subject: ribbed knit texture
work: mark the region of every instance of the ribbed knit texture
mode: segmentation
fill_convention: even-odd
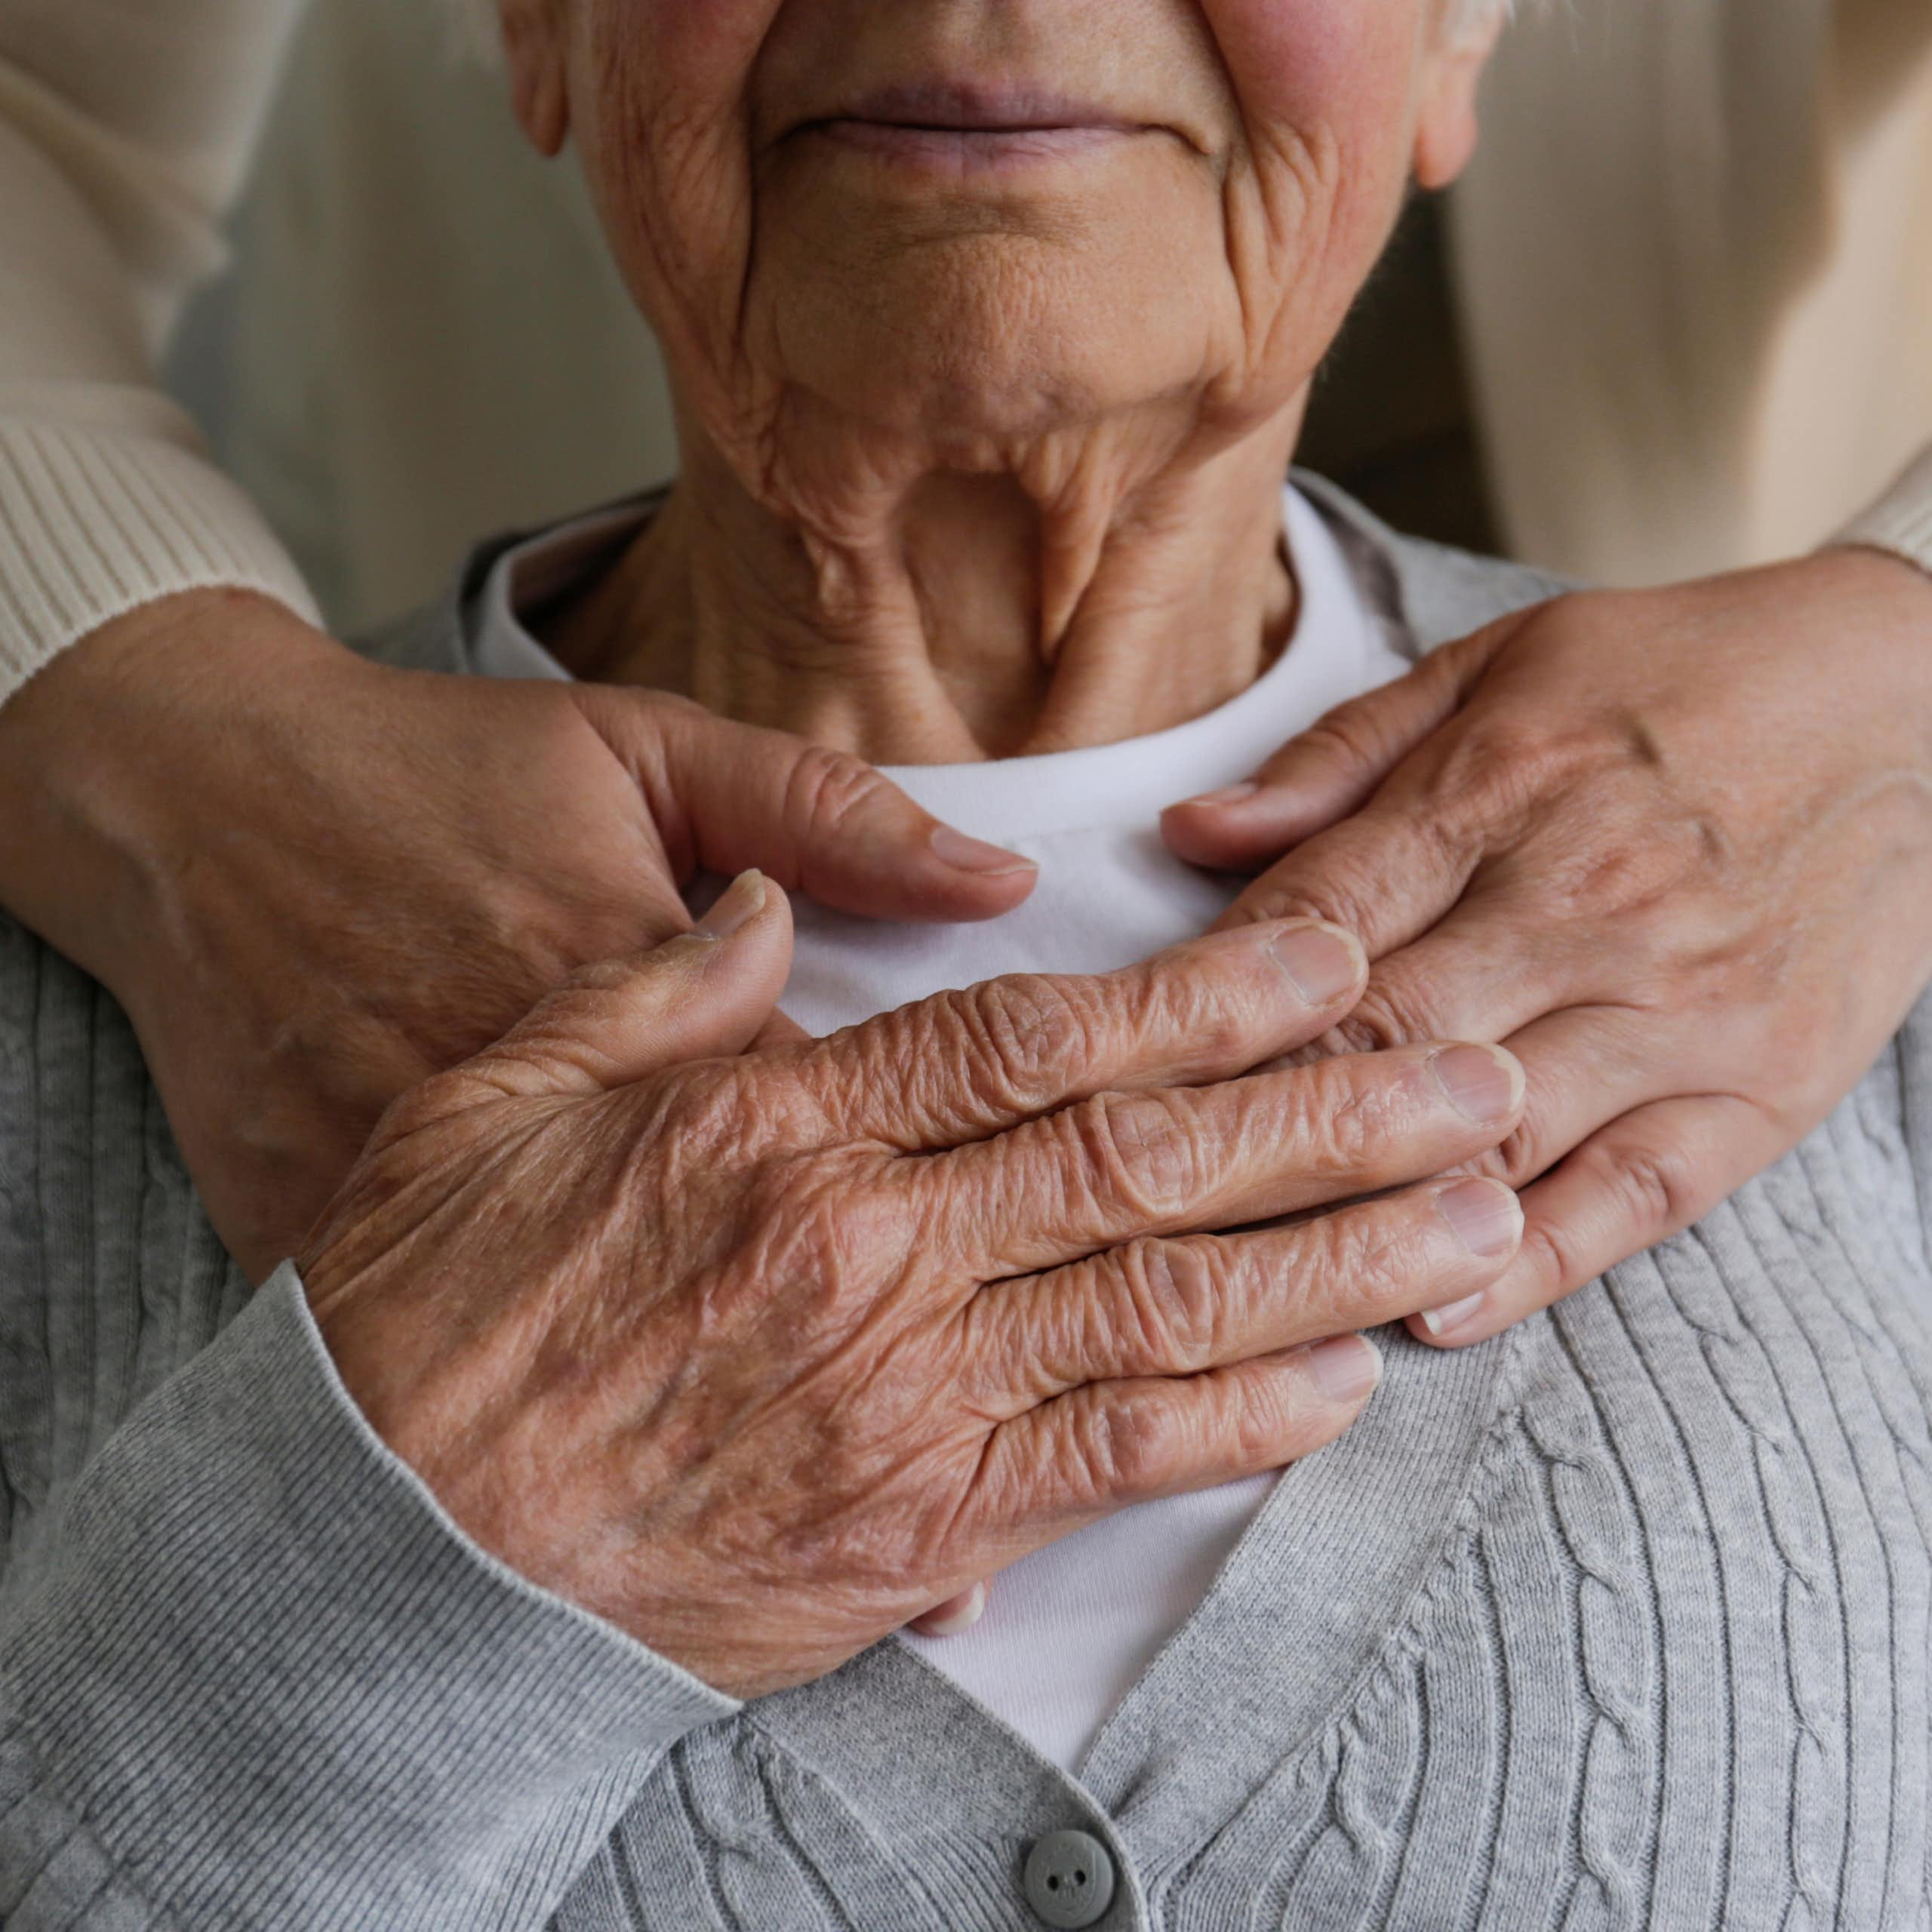
[[[1842,543],[1864,545],[1892,552],[1914,561],[1928,571],[1932,571],[1932,451],[1928,451],[1909,468],[1884,500],[1854,521],[1838,540]]]
[[[165,595],[221,586],[260,591],[316,623],[320,614],[288,554],[242,491],[207,461],[186,418],[158,396],[140,400],[149,423],[138,434],[123,420],[110,427],[0,407],[0,700],[67,647],[112,619]]]
[[[245,174],[278,69],[305,0],[143,0],[137,6],[65,0],[10,0],[0,11],[0,700],[79,637],[136,606],[177,592],[213,586],[257,589],[312,619],[315,609],[288,556],[254,505],[207,460],[192,423],[159,391],[155,368],[190,290],[221,265],[223,217]]]
[[[606,1832],[621,1796],[667,1740],[736,1706],[605,1625],[532,1587],[467,1544],[411,1472],[384,1450],[337,1385],[291,1269],[252,1298],[197,1210],[125,1019],[104,992],[13,923],[0,919],[0,1117],[5,1120],[5,1222],[0,1224],[7,1554],[0,1603],[0,1921],[61,1924],[98,1893],[134,1924],[385,1926],[524,1924],[538,1916]]]
[[[1580,1928],[1914,1928],[1927,1924],[1928,1642],[1932,1635],[1932,1278],[1924,1199],[1932,1173],[1932,1007],[1921,1007],[1826,1127],[1701,1223],[1494,1344],[1447,1355],[1387,1337],[1387,1380],[1357,1427],[1287,1473],[1211,1592],[1102,1730],[1077,1779],[1062,1776],[900,1644],[881,1643],[827,1680],[740,1709],[471,1549],[346,1402],[286,1272],[250,1303],[197,1208],[125,1020],[103,992],[16,928],[0,933],[0,1917],[10,1929],[554,1927],[561,1932],[1020,1932],[1032,1925],[1019,1879],[1030,1841],[1063,1825],[1093,1832],[1120,1863],[1109,1932]],[[1386,539],[1358,518],[1353,545],[1431,641],[1548,586]],[[391,644],[398,662],[449,663],[450,608]]]

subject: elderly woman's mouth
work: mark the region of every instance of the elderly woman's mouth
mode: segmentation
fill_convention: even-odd
[[[1161,130],[1098,105],[1030,90],[943,83],[891,88],[868,95],[837,113],[805,123],[798,131],[903,167],[951,173],[1007,170],[1086,155]]]

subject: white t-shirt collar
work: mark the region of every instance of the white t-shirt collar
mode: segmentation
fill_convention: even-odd
[[[1151,809],[1227,783],[1257,769],[1284,742],[1284,720],[1310,720],[1386,677],[1389,645],[1324,518],[1292,485],[1284,488],[1284,531],[1299,591],[1294,634],[1275,662],[1251,687],[1223,705],[1168,731],[1114,743],[1031,757],[957,764],[884,767],[888,776],[925,809],[964,831],[998,842],[1110,823],[1145,823]],[[515,546],[496,560],[474,602],[467,628],[472,668],[497,677],[565,678],[569,675],[525,626],[521,617],[556,596],[598,555],[629,537],[655,509],[654,497],[592,514]]]

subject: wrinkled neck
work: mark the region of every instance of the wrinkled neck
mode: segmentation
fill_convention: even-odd
[[[1295,424],[1284,422],[1203,457],[1144,467],[1088,451],[982,466],[851,465],[847,478],[755,498],[733,468],[699,446],[663,509],[594,586],[551,620],[546,640],[577,675],[680,692],[728,718],[785,729],[882,764],[963,762],[1109,743],[1168,728],[1223,704],[1253,682],[1280,652],[1292,628],[1295,591],[1282,545],[1281,493]]]

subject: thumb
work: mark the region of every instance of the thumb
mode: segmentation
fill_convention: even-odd
[[[1171,851],[1192,863],[1221,870],[1247,870],[1272,863],[1288,849],[1360,810],[1413,750],[1454,715],[1527,614],[1522,612],[1432,652],[1406,675],[1331,710],[1271,758],[1253,780],[1175,804],[1162,814],[1162,832]]]
[[[741,874],[697,927],[648,952],[586,967],[543,998],[494,1045],[406,1095],[377,1130],[377,1142],[391,1140],[471,1108],[507,1099],[586,1097],[632,1083],[682,1060],[740,1054],[758,1034],[775,1007],[790,967],[792,931],[789,903],[781,890],[755,871]]]
[[[608,688],[577,686],[577,695],[592,724],[637,780],[680,881],[700,867],[727,874],[752,865],[835,910],[900,920],[977,920],[1010,911],[1029,894],[1038,874],[1031,860],[968,837],[931,817],[869,764],[785,733],[720,720],[688,702]]]

